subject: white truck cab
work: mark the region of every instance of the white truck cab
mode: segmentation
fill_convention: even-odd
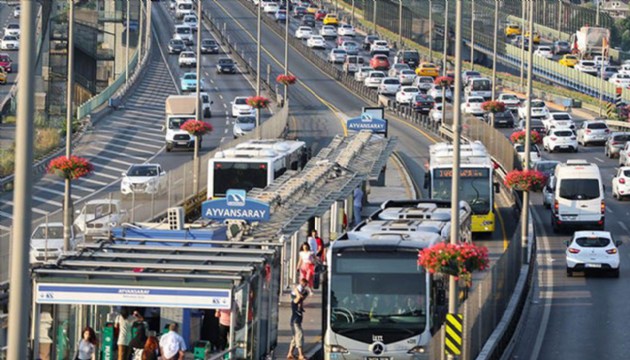
[[[121,200],[97,199],[86,202],[81,210],[77,210],[74,223],[78,228],[86,237],[97,236],[106,236],[111,229],[122,224],[127,218],[127,211],[121,208]]]

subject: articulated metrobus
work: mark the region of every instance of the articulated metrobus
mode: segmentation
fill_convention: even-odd
[[[465,201],[469,204],[472,210],[472,233],[492,233],[495,229],[494,198],[494,192],[498,192],[499,187],[494,182],[494,164],[484,145],[480,141],[461,145],[460,158],[460,178],[459,182],[460,200]],[[449,143],[438,143],[430,146],[430,155],[429,168],[425,176],[425,188],[428,188],[431,199],[442,200],[450,200],[452,191],[453,159],[453,146]]]
[[[207,199],[224,198],[228,189],[242,189],[248,191],[254,188],[264,188],[288,170],[301,170],[306,164],[310,155],[304,142],[299,141],[276,139],[268,140],[252,140],[239,144],[232,148],[217,152],[208,162]]]
[[[447,282],[438,275],[431,275],[417,264],[418,252],[425,248],[448,240],[450,232],[450,202],[434,200],[415,200],[411,201],[389,201],[383,204],[380,210],[332,243],[328,256],[328,280],[324,286],[326,315],[324,348],[325,360],[407,359],[421,359],[427,355],[432,334],[439,329],[445,317],[448,303],[445,290]],[[459,234],[462,241],[471,241],[470,225],[471,208],[465,202],[461,202]]]

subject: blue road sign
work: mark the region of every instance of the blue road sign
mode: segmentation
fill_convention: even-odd
[[[226,194],[225,198],[206,201],[202,203],[202,217],[206,219],[221,220],[233,220],[258,221],[260,222],[269,220],[270,212],[270,207],[267,203],[252,199],[248,199],[245,190],[235,189],[229,189]]]

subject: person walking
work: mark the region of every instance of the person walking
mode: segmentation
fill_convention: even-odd
[[[231,309],[219,309],[221,310],[216,310],[215,315],[219,320],[219,328],[218,345],[217,347],[220,352],[226,349],[228,345],[228,337],[230,332],[231,320]]]
[[[182,337],[177,333],[178,329],[178,323],[173,323],[169,325],[169,332],[162,336],[159,342],[160,350],[162,355],[162,359],[167,360],[183,360],[185,355],[186,345]]]
[[[132,324],[131,328],[131,332],[132,338],[129,345],[132,360],[141,360],[141,355],[148,337],[148,332],[149,326],[144,317],[141,311],[137,310],[133,312],[133,317],[135,320]]]
[[[311,251],[310,247],[307,243],[303,243],[300,250],[299,255],[299,259],[298,263],[297,268],[300,274],[300,279],[305,279],[311,288],[314,284],[314,276],[316,259]]]
[[[82,333],[82,337],[77,347],[76,352],[74,359],[79,360],[96,360],[97,341],[95,331],[89,326],[84,328]]]
[[[309,294],[308,281],[305,279],[301,279],[299,284],[294,288],[291,295],[292,299],[291,304],[291,315],[290,324],[292,335],[287,359],[291,360],[295,359],[294,352],[297,348],[298,356],[298,360],[306,360],[303,351],[303,332],[302,325],[304,310],[304,301]]]
[[[131,326],[133,322],[132,318],[129,314],[128,308],[124,307],[120,310],[120,314],[116,318],[114,323],[115,328],[118,329],[118,338],[117,342],[118,348],[118,360],[129,360],[129,344],[131,340],[132,335],[131,330]]]
[[[159,343],[156,337],[154,336],[149,336],[145,344],[142,354],[142,360],[158,360],[159,356],[160,356]]]
[[[357,187],[354,191],[353,195],[354,225],[358,225],[361,221],[361,213],[363,205],[363,201],[364,193],[361,188],[362,187]]]

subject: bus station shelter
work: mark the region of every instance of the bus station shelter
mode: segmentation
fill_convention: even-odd
[[[83,245],[75,252],[63,256],[54,264],[47,264],[33,269],[33,324],[50,319],[50,327],[33,326],[32,334],[34,354],[38,354],[41,339],[49,336],[52,340],[50,358],[62,359],[71,357],[84,326],[91,326],[98,334],[101,359],[114,359],[116,352],[113,342],[113,321],[119,307],[159,309],[160,331],[168,323],[177,322],[189,349],[193,349],[201,337],[199,320],[195,321],[195,315],[205,310],[231,309],[231,323],[228,345],[232,359],[260,359],[274,348],[277,340],[279,291],[280,287],[279,244],[250,242],[246,243],[222,240],[166,239],[121,238],[113,237],[109,241]],[[38,334],[43,330],[53,330],[48,334]]]

